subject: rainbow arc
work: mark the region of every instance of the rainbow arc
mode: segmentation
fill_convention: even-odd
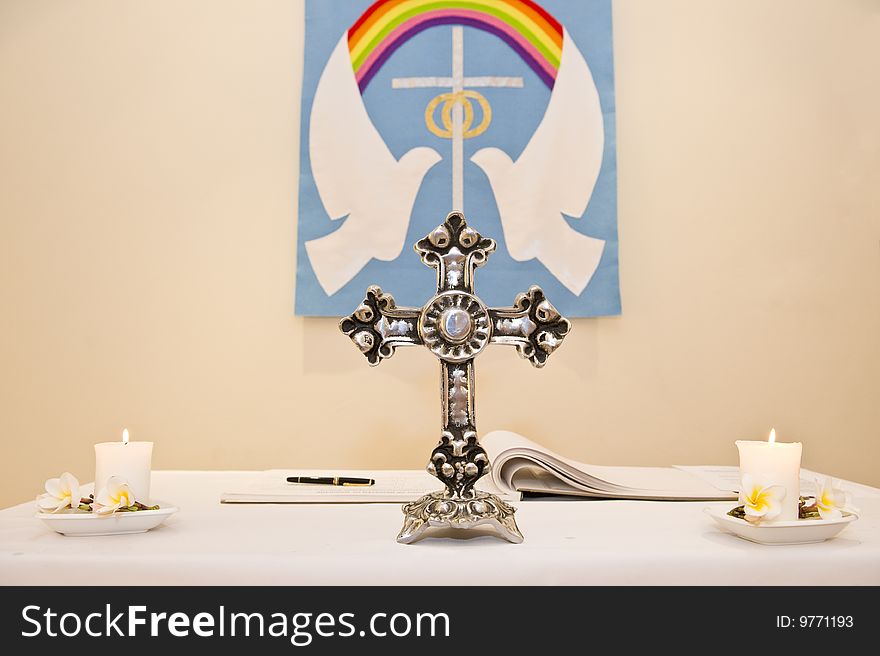
[[[551,90],[554,86],[561,58],[563,41],[563,27],[549,13],[532,0],[376,0],[348,30],[348,44],[353,68],[361,94],[384,64],[399,47],[424,30],[441,25],[459,25],[472,27],[497,36],[513,49]]]

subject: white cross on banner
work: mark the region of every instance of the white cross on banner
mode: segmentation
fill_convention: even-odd
[[[487,76],[476,78],[464,78],[464,48],[463,27],[455,25],[452,29],[452,78],[425,77],[392,78],[392,88],[397,89],[424,88],[451,88],[452,93],[439,96],[442,100],[437,102],[451,103],[452,183],[452,202],[451,209],[455,211],[464,211],[463,154],[463,137],[464,107],[473,112],[470,99],[464,95],[464,89],[478,87],[523,88],[523,77],[501,77]],[[492,115],[488,110],[489,105],[481,95],[476,96],[482,100],[481,105],[484,114],[482,124],[488,125]],[[426,123],[431,131],[436,134],[440,129],[434,121],[433,113],[426,112]],[[469,129],[472,121],[468,122]]]

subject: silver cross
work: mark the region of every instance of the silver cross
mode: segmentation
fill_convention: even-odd
[[[571,329],[571,325],[546,299],[540,287],[534,286],[517,296],[512,307],[488,308],[474,293],[474,269],[483,265],[496,247],[495,242],[468,226],[462,214],[454,211],[436,228],[413,246],[425,264],[435,269],[437,274],[437,293],[421,308],[397,308],[392,296],[383,292],[377,285],[369,287],[363,302],[352,314],[340,320],[340,328],[355,344],[373,366],[392,356],[398,346],[424,345],[441,360],[442,438],[433,451],[427,470],[447,486],[443,491],[432,493],[403,506],[405,521],[397,541],[410,543],[430,526],[469,528],[482,524],[491,524],[508,540],[519,543],[523,539],[514,519],[514,509],[496,496],[474,489],[475,482],[490,470],[489,458],[477,439],[474,406],[474,358],[490,343],[512,345],[536,367],[542,367]]]

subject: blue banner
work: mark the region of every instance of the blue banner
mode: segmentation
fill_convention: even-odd
[[[436,280],[412,250],[412,244],[436,227],[452,209],[462,210],[471,226],[498,242],[498,248],[476,277],[476,293],[490,306],[510,305],[517,294],[538,283],[561,312],[573,317],[619,314],[615,108],[610,0],[571,2],[556,0],[307,0],[302,110],[297,260],[296,314],[316,316],[344,316],[362,300],[367,285],[378,284],[402,305],[419,307],[431,296]]]

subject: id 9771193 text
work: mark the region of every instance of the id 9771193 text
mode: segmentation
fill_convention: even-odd
[[[845,629],[854,627],[854,621],[852,616],[848,615],[801,615],[797,616],[781,615],[776,615],[776,624],[777,628],[826,629]]]

